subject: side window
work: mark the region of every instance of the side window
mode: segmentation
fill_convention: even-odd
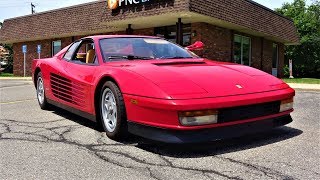
[[[91,64],[95,64],[99,63],[97,61],[94,44],[93,41],[89,40],[83,40],[80,45],[75,51],[75,53],[73,53],[72,61],[79,63]]]
[[[67,51],[64,56],[64,59],[69,60],[71,60],[74,53],[76,49],[80,43],[80,41],[78,41],[76,42],[70,46],[70,47]]]

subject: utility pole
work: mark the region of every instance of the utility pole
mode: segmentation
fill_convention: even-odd
[[[34,14],[35,12],[34,7],[35,9],[35,5],[31,2],[31,13]]]

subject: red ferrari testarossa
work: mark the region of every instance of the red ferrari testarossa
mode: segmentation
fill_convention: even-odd
[[[293,110],[293,98],[296,92],[282,81],[262,71],[246,66],[231,63],[212,61],[200,58],[190,51],[201,48],[203,44],[198,42],[185,49],[162,38],[145,36],[111,35],[84,37],[59,52],[54,57],[45,59],[35,59],[32,64],[33,79],[37,92],[37,98],[41,108],[46,109],[49,104],[60,107],[97,122],[101,123],[108,136],[113,139],[119,139],[130,133],[153,140],[172,143],[186,143],[218,140],[266,130],[292,122],[290,114]]]

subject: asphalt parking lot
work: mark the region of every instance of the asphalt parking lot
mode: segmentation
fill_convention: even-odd
[[[309,92],[298,91],[295,100],[295,111],[292,115],[294,121],[287,126],[275,129],[269,132],[228,140],[203,144],[185,145],[163,145],[150,143],[135,137],[125,142],[116,142],[109,139],[94,123],[62,110],[41,111],[35,98],[35,90],[32,84],[26,81],[0,80],[0,179],[133,179],[277,179],[320,179],[320,92]]]

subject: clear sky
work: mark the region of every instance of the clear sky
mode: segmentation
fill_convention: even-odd
[[[0,0],[0,22],[3,22],[4,19],[31,14],[31,8],[30,3],[33,2],[36,6],[35,11],[37,12],[41,12],[53,9],[69,6],[88,2],[92,1],[94,0]],[[253,0],[271,9],[277,8],[282,6],[281,5],[285,2],[291,2],[294,0]],[[311,0],[307,0],[310,4]]]

